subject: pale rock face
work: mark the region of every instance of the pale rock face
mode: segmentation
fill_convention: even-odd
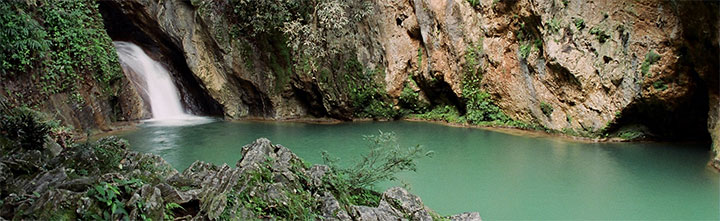
[[[430,94],[456,100],[462,97],[465,58],[468,48],[481,48],[479,62],[484,71],[480,87],[490,94],[500,108],[512,119],[538,124],[550,129],[598,132],[618,121],[633,121],[653,122],[642,109],[662,108],[657,118],[669,117],[670,121],[682,125],[683,117],[673,113],[680,112],[693,117],[708,110],[691,110],[704,97],[711,98],[707,125],[718,152],[717,117],[718,76],[717,59],[718,36],[717,29],[718,15],[711,12],[718,7],[712,3],[701,5],[655,1],[570,1],[566,4],[557,0],[481,1],[475,8],[465,0],[374,0],[373,15],[357,24],[356,33],[338,41],[354,42],[356,58],[366,67],[384,70],[383,83],[389,95],[397,100],[408,78],[413,77],[423,95],[437,90],[439,84],[444,94]],[[189,67],[211,96],[219,102],[228,118],[252,116],[280,119],[305,116],[320,108],[320,114],[343,119],[350,119],[347,91],[323,90],[323,85],[312,77],[293,72],[289,78],[292,83],[279,90],[266,58],[260,55],[265,49],[252,44],[252,57],[246,58],[241,54],[238,40],[229,38],[227,19],[216,13],[199,16],[196,8],[181,1],[154,2],[138,0],[119,2],[127,15],[137,17],[137,23],[155,23],[183,52]],[[643,71],[643,63],[651,52],[660,56]],[[540,107],[541,103],[549,104],[554,110],[547,117]],[[521,58],[520,47],[532,46],[526,58]],[[252,60],[255,67],[246,67],[246,59]],[[345,73],[333,72],[335,78]],[[521,36],[517,34],[522,31],[528,32]]]

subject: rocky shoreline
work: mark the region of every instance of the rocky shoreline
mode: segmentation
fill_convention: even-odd
[[[3,154],[0,158],[0,220],[74,220],[78,219],[183,220],[310,219],[345,220],[481,220],[477,212],[443,217],[424,205],[420,198],[399,187],[392,188],[382,193],[356,187],[342,188],[331,168],[325,165],[309,165],[285,147],[273,144],[267,139],[261,138],[250,144],[243,146],[236,166],[218,165],[197,161],[182,172],[177,171],[158,155],[129,151],[127,142],[115,137],[106,137],[92,143],[58,143],[51,134],[44,134],[42,142],[34,141],[35,146],[29,146],[26,139],[16,139],[9,135],[0,136]]]

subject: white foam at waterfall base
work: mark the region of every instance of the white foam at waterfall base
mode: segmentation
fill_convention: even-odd
[[[122,64],[125,75],[132,81],[135,88],[143,95],[143,99],[148,99],[153,118],[145,121],[152,126],[171,126],[194,125],[213,121],[213,118],[202,117],[196,116],[186,113],[181,104],[179,91],[173,82],[170,73],[159,63],[151,58],[138,46],[130,42],[114,41],[113,43],[118,54],[119,59]]]

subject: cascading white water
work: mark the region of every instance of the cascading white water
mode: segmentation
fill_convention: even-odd
[[[117,51],[120,61],[123,65],[126,75],[133,75],[128,77],[143,96],[150,104],[153,120],[179,120],[192,118],[196,117],[185,113],[180,100],[180,94],[169,73],[161,64],[153,60],[138,46],[130,42],[114,41],[113,43]]]

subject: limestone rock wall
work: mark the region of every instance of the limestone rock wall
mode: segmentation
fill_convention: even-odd
[[[718,100],[718,4],[714,2],[695,2],[642,0],[638,1],[483,0],[473,4],[465,0],[372,0],[373,15],[357,24],[356,32],[334,40],[354,42],[355,58],[365,66],[383,70],[382,82],[386,91],[396,102],[408,78],[415,79],[421,97],[434,103],[441,99],[463,108],[463,82],[469,49],[478,50],[476,61],[482,69],[481,89],[489,93],[505,114],[514,119],[561,131],[579,131],[596,133],[618,131],[629,125],[636,125],[659,137],[706,139],[709,130],[718,152],[717,118]],[[232,23],[219,12],[223,2],[202,8],[185,1],[165,1],[136,0],[114,2],[134,24],[147,33],[163,33],[171,43],[181,50],[188,67],[211,97],[219,102],[227,118],[260,117],[279,119],[312,116],[351,119],[347,88],[339,81],[324,82],[295,70],[272,41],[265,42],[249,41],[243,36],[233,40],[227,27]],[[340,79],[345,73],[339,70],[330,70],[330,79]],[[542,105],[553,107],[550,113],[543,113]],[[279,74],[276,66],[289,71],[285,76]]]

